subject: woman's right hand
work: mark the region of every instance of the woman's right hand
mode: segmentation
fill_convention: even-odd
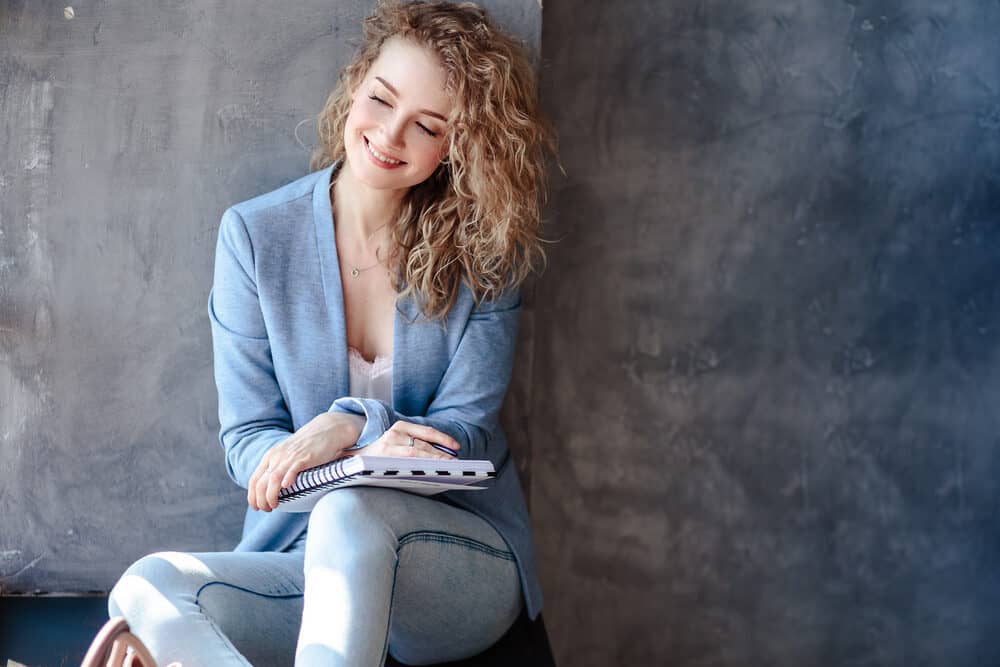
[[[255,510],[270,511],[278,507],[278,495],[281,489],[292,485],[298,473],[309,468],[341,458],[345,449],[355,445],[365,424],[365,417],[350,414],[325,412],[318,415],[290,436],[267,451],[248,483],[247,503]]]

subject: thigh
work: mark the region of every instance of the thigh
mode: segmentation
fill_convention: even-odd
[[[368,534],[375,540],[391,539],[396,555],[389,622],[389,650],[396,659],[409,664],[429,664],[462,658],[483,651],[503,635],[517,617],[523,605],[518,569],[513,555],[499,533],[481,517],[437,499],[385,488],[355,487],[333,491],[319,501],[310,520],[308,540],[328,553],[358,546],[349,544]]]
[[[213,552],[209,553],[161,552],[144,557],[130,567],[113,589],[109,601],[110,613],[124,615],[139,637],[149,644],[155,655],[175,660],[189,654],[204,664],[205,659],[217,659],[221,665],[234,649],[252,664],[292,664],[302,605],[302,553]]]
[[[519,576],[514,556],[506,547],[499,549],[483,541],[468,537],[461,531],[454,533],[437,530],[423,530],[410,533],[400,540],[397,569],[390,620],[389,649],[395,659],[405,664],[416,665],[455,661],[480,653],[497,641],[511,626],[521,611],[523,603]]]

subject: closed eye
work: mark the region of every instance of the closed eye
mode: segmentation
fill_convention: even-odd
[[[369,99],[373,100],[382,105],[390,107],[392,106],[387,102],[381,98],[374,94],[369,95]],[[426,134],[432,137],[437,137],[438,133],[432,131],[420,123],[416,123]]]

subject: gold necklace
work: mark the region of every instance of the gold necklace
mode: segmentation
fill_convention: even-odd
[[[350,272],[352,277],[357,278],[361,273],[377,266],[383,262],[380,258],[376,263],[369,266],[361,268],[353,265]],[[377,246],[375,253],[377,259],[379,256],[379,252],[380,246]]]
[[[370,266],[362,268],[352,264],[352,267],[350,273],[353,278],[357,278],[361,273],[377,266],[383,262],[379,257],[379,252],[381,245],[376,247],[375,254],[378,261]],[[370,240],[374,235],[388,224],[387,222],[375,230],[367,237],[366,241]]]

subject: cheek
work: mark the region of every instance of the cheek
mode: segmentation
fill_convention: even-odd
[[[422,144],[419,151],[420,159],[421,164],[435,169],[443,156],[442,154],[443,150],[441,143],[436,141],[432,142],[426,140],[422,137],[418,137]]]
[[[351,132],[370,123],[370,119],[364,104],[356,101],[351,106],[345,126],[345,132]]]

